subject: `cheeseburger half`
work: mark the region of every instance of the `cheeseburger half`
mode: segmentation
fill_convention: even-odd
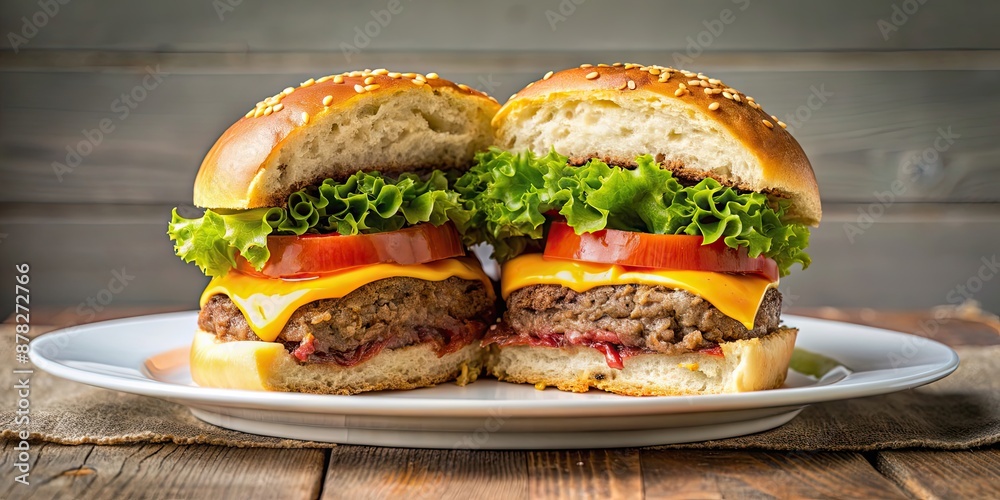
[[[429,75],[366,70],[313,79],[264,99],[225,132],[204,159],[194,185],[194,204],[206,209],[202,218],[181,218],[175,210],[168,230],[178,256],[197,265],[212,279],[201,298],[201,310],[190,358],[194,382],[211,387],[344,394],[386,389],[409,389],[457,379],[460,384],[476,379],[484,362],[479,340],[495,318],[494,288],[476,260],[465,256],[462,234],[472,216],[450,184],[492,141],[490,121],[499,106],[484,93]]]
[[[500,379],[581,392],[593,387],[625,395],[671,395],[750,391],[779,387],[784,381],[797,330],[781,325],[778,280],[796,263],[807,267],[808,226],[816,226],[822,217],[818,189],[810,163],[783,123],[765,113],[753,98],[702,74],[663,67],[619,64],[581,67],[548,74],[511,97],[492,121],[500,148],[479,155],[478,162],[455,186],[474,208],[478,237],[490,241],[502,266],[501,289],[507,308],[501,323],[491,328],[483,344],[494,346],[487,370]]]

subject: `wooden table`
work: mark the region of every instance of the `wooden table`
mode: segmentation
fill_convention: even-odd
[[[32,485],[27,488],[10,481],[0,487],[0,498],[382,498],[535,498],[542,497],[643,498],[843,497],[866,498],[996,498],[1000,492],[1000,447],[963,451],[910,450],[866,453],[661,450],[622,449],[561,451],[488,451],[395,449],[345,445],[328,450],[306,449],[253,449],[195,445],[154,444],[114,446],[38,444],[33,449]],[[891,312],[821,309],[796,312],[918,333],[918,322],[929,316],[927,312]],[[951,320],[930,336],[951,346],[1000,344],[997,326],[977,321]],[[152,312],[153,308],[106,311],[105,318]],[[3,442],[3,455],[9,458],[14,443]],[[52,323],[63,323],[56,314]]]

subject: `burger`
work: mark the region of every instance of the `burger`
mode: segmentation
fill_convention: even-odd
[[[182,218],[175,208],[168,232],[179,258],[197,265],[211,280],[201,297],[197,328],[191,350],[191,376],[199,386],[335,394],[422,387],[456,379],[461,384],[477,379],[485,357],[479,342],[496,315],[494,287],[476,259],[466,257],[463,233],[474,218],[452,183],[492,141],[491,118],[500,106],[487,95],[431,74],[397,73],[382,69],[350,72],[309,80],[262,100],[224,133],[206,155],[194,183],[194,205],[205,209],[200,217]]]
[[[507,309],[482,342],[492,350],[486,370],[500,380],[578,392],[596,388],[624,395],[679,395],[752,391],[779,387],[784,381],[798,330],[782,324],[778,281],[796,264],[806,268],[809,227],[820,223],[821,207],[814,173],[805,154],[782,122],[764,112],[754,98],[704,74],[664,67],[617,63],[550,72],[512,96],[492,120],[498,146],[478,155],[477,163],[456,184],[473,217],[474,238],[489,241],[501,266],[501,294]]]

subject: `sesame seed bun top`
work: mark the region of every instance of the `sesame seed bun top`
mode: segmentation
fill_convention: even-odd
[[[391,176],[405,172],[433,169],[467,168],[473,162],[475,153],[488,147],[492,141],[490,120],[499,107],[495,99],[469,87],[440,78],[437,74],[398,73],[381,69],[349,72],[305,81],[296,88],[290,87],[261,101],[221,135],[204,159],[194,184],[194,204],[204,208],[245,209],[282,205],[290,193],[328,178],[343,179],[359,171],[378,171]]]
[[[666,67],[616,63],[612,65],[588,65],[547,74],[510,97],[492,120],[499,146],[512,151],[530,150],[543,155],[553,148],[576,165],[595,157],[619,166],[633,166],[636,156],[650,154],[679,178],[694,180],[710,176],[727,185],[791,200],[787,216],[793,221],[817,226],[822,215],[818,186],[808,158],[782,122],[764,112],[753,98],[702,74]]]

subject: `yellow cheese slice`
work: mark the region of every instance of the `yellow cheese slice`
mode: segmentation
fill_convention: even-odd
[[[509,261],[501,267],[501,293],[505,299],[514,291],[529,286],[545,284],[564,286],[578,292],[605,285],[634,284],[657,285],[669,288],[685,290],[706,300],[726,315],[737,320],[749,329],[753,328],[755,316],[767,290],[779,284],[757,275],[737,275],[704,271],[670,270],[657,269],[651,270],[624,267],[620,265],[589,263],[568,260],[548,259],[537,253],[523,255]]]
[[[223,276],[214,278],[202,294],[200,303],[202,308],[214,294],[227,295],[244,314],[250,327],[261,340],[271,343],[275,340],[293,313],[299,308],[311,302],[324,299],[340,298],[368,283],[392,277],[408,277],[432,281],[441,281],[453,277],[469,280],[481,280],[492,297],[494,287],[477,260],[468,257],[441,260],[423,264],[406,265],[394,264],[379,264],[353,268],[316,278],[296,280],[254,277],[233,270]]]

